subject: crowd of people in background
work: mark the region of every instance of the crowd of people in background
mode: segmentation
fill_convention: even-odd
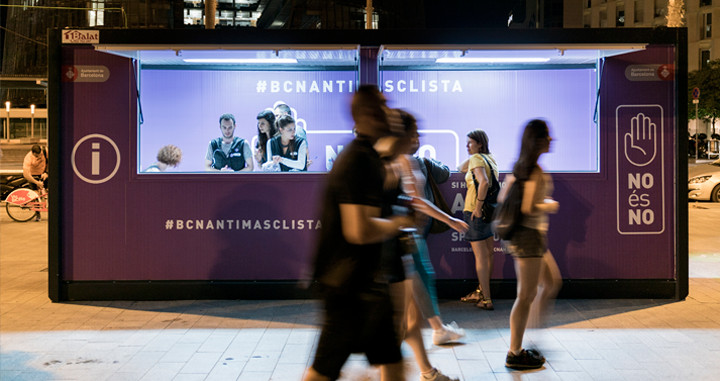
[[[295,111],[285,103],[279,102],[272,108],[268,108],[261,111],[257,114],[257,134],[254,139],[248,140],[236,135],[237,120],[233,114],[227,113],[221,115],[218,120],[220,132],[220,136],[209,141],[206,151],[204,169],[210,172],[250,172],[254,171],[277,172],[290,172],[307,171],[312,162],[309,158],[309,152],[307,140],[307,133],[304,128],[296,123]],[[153,172],[163,172],[170,167],[178,167],[182,154],[180,148],[171,144],[163,147],[158,151],[157,161],[142,171],[146,173]]]
[[[521,205],[516,229],[501,242],[504,250],[513,256],[517,278],[517,295],[510,316],[510,344],[504,365],[515,370],[540,368],[546,361],[538,349],[523,349],[523,336],[531,318],[531,306],[535,308],[535,319],[538,325],[549,310],[561,284],[560,272],[547,246],[548,213],[557,213],[559,203],[552,199],[552,180],[537,163],[540,155],[549,152],[551,139],[547,122],[533,119],[525,126],[518,159],[500,192],[498,165],[490,150],[488,135],[481,129],[470,130],[466,139],[468,158],[457,169],[465,174],[466,192],[462,219],[454,218],[434,204],[431,183],[443,183],[449,176],[449,168],[437,160],[413,156],[419,148],[419,136],[416,118],[405,110],[388,108],[384,97],[375,85],[363,85],[355,92],[351,106],[355,138],[338,156],[328,176],[323,200],[322,223],[313,264],[313,278],[320,286],[325,315],[314,361],[305,380],[335,380],[350,353],[365,353],[370,364],[381,366],[382,380],[403,380],[404,376],[400,346],[404,340],[411,348],[421,373],[421,380],[453,380],[434,367],[429,361],[421,331],[425,320],[432,327],[432,344],[443,345],[462,339],[466,332],[454,322],[447,324],[442,320],[435,288],[435,276],[426,241],[433,219],[462,234],[473,250],[478,286],[461,300],[487,311],[494,311],[490,283],[494,262],[495,235],[490,206],[514,196]],[[257,114],[257,136],[252,146],[248,140],[235,136],[236,120],[233,114],[223,114],[218,119],[221,136],[209,142],[205,158],[206,171],[251,171],[286,172],[307,171],[310,164],[306,131],[296,123],[292,108],[282,102]],[[26,158],[27,179],[41,189],[47,154],[35,145]],[[182,151],[174,145],[161,147],[155,163],[144,172],[161,172],[180,163]]]
[[[467,136],[468,159],[459,169],[466,173],[467,193],[464,209],[464,221],[445,213],[429,199],[431,191],[425,186],[431,181],[444,181],[442,172],[449,171],[442,163],[412,156],[420,146],[416,118],[404,110],[388,108],[384,97],[374,85],[363,85],[355,93],[351,106],[356,137],[340,154],[328,176],[322,207],[322,229],[319,234],[313,265],[313,279],[319,284],[325,312],[322,330],[313,362],[306,374],[305,381],[338,379],[345,360],[353,353],[364,353],[370,364],[379,366],[382,380],[405,380],[399,343],[406,341],[412,349],[423,380],[454,380],[430,364],[420,330],[422,321],[427,320],[433,330],[433,344],[441,345],[462,339],[466,333],[454,323],[446,324],[442,321],[435,292],[434,273],[425,241],[432,218],[463,234],[471,245],[475,258],[478,287],[460,300],[473,303],[482,310],[495,310],[490,295],[490,279],[493,266],[494,230],[492,216],[487,217],[488,203],[510,202],[507,198],[516,197],[521,205],[521,214],[514,223],[513,233],[501,242],[506,251],[513,256],[517,275],[517,296],[510,315],[511,339],[504,366],[513,369],[535,369],[543,366],[545,359],[539,350],[523,348],[523,338],[534,305],[538,322],[547,313],[561,285],[560,272],[547,246],[548,213],[556,213],[560,204],[551,198],[553,182],[538,164],[538,158],[549,151],[551,140],[547,124],[541,120],[532,120],[525,126],[519,158],[506,180],[522,192],[510,194],[499,192],[498,165],[491,153],[487,134],[481,130],[472,130]],[[429,178],[437,172],[440,179]]]
[[[236,121],[233,114],[223,114],[219,119],[220,124],[221,136],[210,141],[206,156],[206,171],[253,171],[256,165],[264,172],[289,172],[306,171],[311,162],[308,158],[308,147],[305,130],[297,124],[291,107],[283,103],[277,103],[273,109],[267,109],[260,111],[257,115],[257,135],[254,147],[246,140],[235,136]]]

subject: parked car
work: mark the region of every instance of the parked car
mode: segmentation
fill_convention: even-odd
[[[720,202],[720,158],[711,163],[698,165],[689,169],[689,175],[688,188],[689,194],[688,196],[690,200],[709,200],[715,202]]]

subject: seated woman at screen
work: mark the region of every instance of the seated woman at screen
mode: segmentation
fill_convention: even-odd
[[[268,141],[266,149],[267,155],[266,163],[262,165],[264,171],[307,171],[307,144],[306,140],[295,135],[296,128],[295,121],[291,115],[282,115],[276,119],[276,124],[279,134]]]
[[[272,110],[266,109],[257,114],[257,142],[255,148],[255,153],[254,155],[255,159],[261,166],[268,161],[266,150],[268,141],[275,136],[278,132],[275,126],[275,120],[276,118]]]

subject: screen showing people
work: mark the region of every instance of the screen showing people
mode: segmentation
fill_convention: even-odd
[[[142,69],[140,85],[142,116],[138,134],[138,171],[145,173],[173,172],[194,173],[243,173],[328,172],[338,154],[353,137],[353,120],[344,112],[357,85],[356,71],[239,71]],[[506,172],[518,153],[515,144],[522,122],[540,115],[553,122],[553,127],[560,140],[556,146],[556,154],[546,159],[554,162],[544,164],[553,171],[574,172],[599,172],[598,127],[593,119],[597,93],[596,72],[594,68],[554,70],[398,71],[381,71],[379,81],[390,106],[404,109],[418,117],[420,144],[418,155],[437,159],[456,169],[464,159],[464,135],[468,130],[481,128],[494,138],[500,171]]]

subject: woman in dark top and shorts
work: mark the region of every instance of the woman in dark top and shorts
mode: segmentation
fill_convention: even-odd
[[[539,323],[547,313],[561,286],[561,273],[547,245],[548,214],[557,212],[560,204],[551,198],[553,187],[551,177],[543,171],[537,162],[540,155],[549,151],[551,139],[546,121],[532,119],[526,126],[522,138],[519,158],[514,166],[512,175],[507,176],[504,187],[499,196],[500,203],[504,200],[508,189],[516,182],[522,182],[523,187],[521,204],[522,220],[509,241],[502,242],[513,257],[517,279],[517,296],[510,315],[510,347],[506,359],[505,367],[516,369],[533,369],[542,367],[546,359],[537,350],[531,349],[527,350],[522,348],[523,336],[528,323],[532,302],[537,303],[536,309]]]

